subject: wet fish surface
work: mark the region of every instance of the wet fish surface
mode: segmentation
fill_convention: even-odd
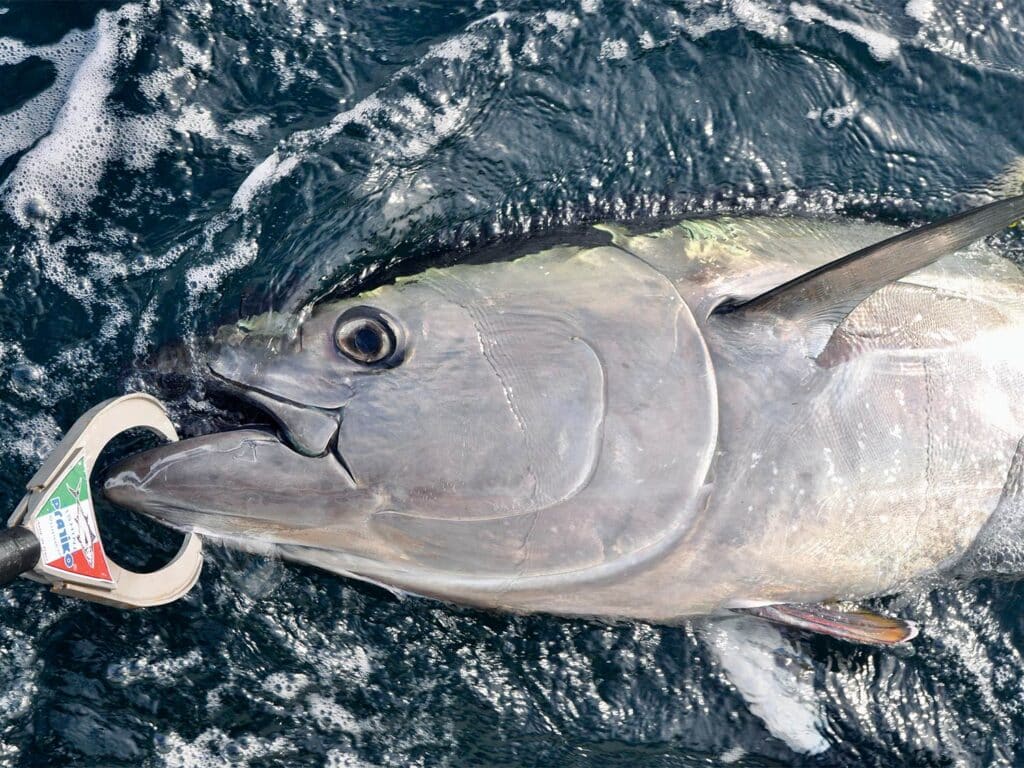
[[[1022,152],[1020,7],[1012,3],[906,2],[503,2],[351,4],[326,0],[109,2],[0,4],[0,493],[12,509],[28,476],[79,414],[102,399],[141,387],[167,398],[184,433],[196,438],[263,417],[214,395],[203,372],[180,366],[213,330],[272,310],[289,317],[329,291],[348,298],[402,276],[576,242],[582,252],[612,239],[590,225],[611,221],[635,242],[686,218],[695,247],[706,221],[797,220],[843,240],[834,253],[1009,195],[999,175]],[[939,579],[856,607],[919,624],[911,650],[884,650],[791,632],[745,615],[730,624],[687,620],[671,626],[481,611],[395,595],[353,579],[211,545],[204,578],[187,600],[155,612],[127,613],[69,602],[19,582],[0,595],[0,765],[339,765],[794,764],[851,765],[1013,765],[1020,761],[1021,587],[1016,581]],[[844,540],[909,555],[878,563],[876,585],[896,579],[971,536],[973,505],[962,506],[964,530],[940,530],[923,514],[920,538],[875,520]],[[152,568],[178,541],[140,516],[101,505],[99,521],[113,557],[131,566]],[[1022,260],[1020,237],[1010,230],[965,253],[996,299],[1013,292],[982,261]],[[971,480],[988,502],[1017,498],[1013,483],[996,490],[985,466]],[[851,324],[850,353],[862,337],[881,340],[886,322]],[[1008,551],[1003,545],[975,552],[980,570],[998,570]],[[110,463],[153,445],[132,438],[111,450]],[[537,487],[565,491],[552,462]],[[1013,393],[985,404],[992,413],[1017,407]],[[1011,305],[994,299],[979,315],[993,321]],[[798,572],[833,557],[806,549]],[[819,624],[856,606],[818,606]],[[882,314],[910,309],[914,297],[900,296]],[[988,532],[999,543],[1015,529],[1012,520]],[[481,552],[473,565],[499,568]],[[951,317],[966,306],[950,297]]]
[[[104,491],[113,501],[179,527],[241,544],[275,547],[283,556],[411,592],[492,608],[667,623],[745,605],[858,599],[898,591],[960,561],[990,520],[1019,513],[999,506],[1024,424],[1011,395],[1024,383],[1024,274],[988,247],[961,254],[959,246],[1024,216],[1024,196],[971,211],[920,231],[883,237],[879,227],[781,219],[696,220],[640,237],[611,227],[612,245],[587,248],[564,246],[506,262],[431,270],[346,300],[322,302],[294,319],[273,314],[223,328],[205,364],[214,378],[268,412],[280,425],[282,437],[252,429],[211,434],[131,457],[113,469]]]

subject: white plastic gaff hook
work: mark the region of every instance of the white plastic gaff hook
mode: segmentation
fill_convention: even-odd
[[[144,428],[174,442],[179,437],[160,401],[144,393],[135,393],[101,402],[81,416],[27,484],[28,492],[9,519],[11,530],[0,533],[0,569],[11,577],[19,574],[52,585],[53,591],[90,601],[126,608],[155,606],[172,602],[187,593],[197,581],[203,562],[201,538],[189,532],[176,555],[166,566],[152,573],[136,573],[116,564],[106,554],[98,531],[89,481],[94,464],[104,447],[117,435],[131,428]]]

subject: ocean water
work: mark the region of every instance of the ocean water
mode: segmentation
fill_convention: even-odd
[[[219,323],[268,308],[295,309],[321,293],[468,256],[481,247],[513,248],[526,237],[610,219],[642,222],[723,211],[841,215],[909,225],[991,199],[1024,149],[1024,6],[1007,0],[806,0],[548,1],[153,0],[90,2],[0,1],[0,500],[12,510],[26,479],[79,413],[100,399],[143,387],[167,397],[185,433],[215,429],[226,417],[195,380],[167,371]],[[0,589],[0,765],[194,766],[933,765],[1016,765],[1024,762],[1023,587],[1002,581],[945,586],[879,604],[923,622],[913,649],[896,653],[755,631],[737,658],[735,638],[697,624],[672,628],[494,615],[408,598],[305,568],[213,546],[200,585],[179,604],[129,613],[55,597],[26,581]],[[107,508],[101,518],[110,551],[129,565],[153,565],[175,547],[175,535]],[[138,446],[127,439],[111,455]]]

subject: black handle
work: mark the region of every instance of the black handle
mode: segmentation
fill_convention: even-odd
[[[40,544],[34,533],[24,526],[17,525],[0,531],[0,584],[5,584],[13,580],[23,573],[35,567],[39,560],[41,552]]]

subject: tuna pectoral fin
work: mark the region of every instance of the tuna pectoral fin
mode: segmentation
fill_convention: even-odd
[[[863,301],[875,291],[965,247],[976,240],[996,233],[1024,217],[1024,195],[1019,195],[959,213],[944,220],[905,232],[837,259],[748,300],[723,303],[714,314],[747,317],[762,314],[785,318],[802,324],[835,327]]]
[[[917,635],[918,629],[915,623],[906,620],[884,616],[864,610],[845,611],[824,605],[796,604],[774,604],[754,607],[732,608],[734,612],[745,613],[779,624],[814,633],[823,634],[853,643],[887,646],[908,642]]]

